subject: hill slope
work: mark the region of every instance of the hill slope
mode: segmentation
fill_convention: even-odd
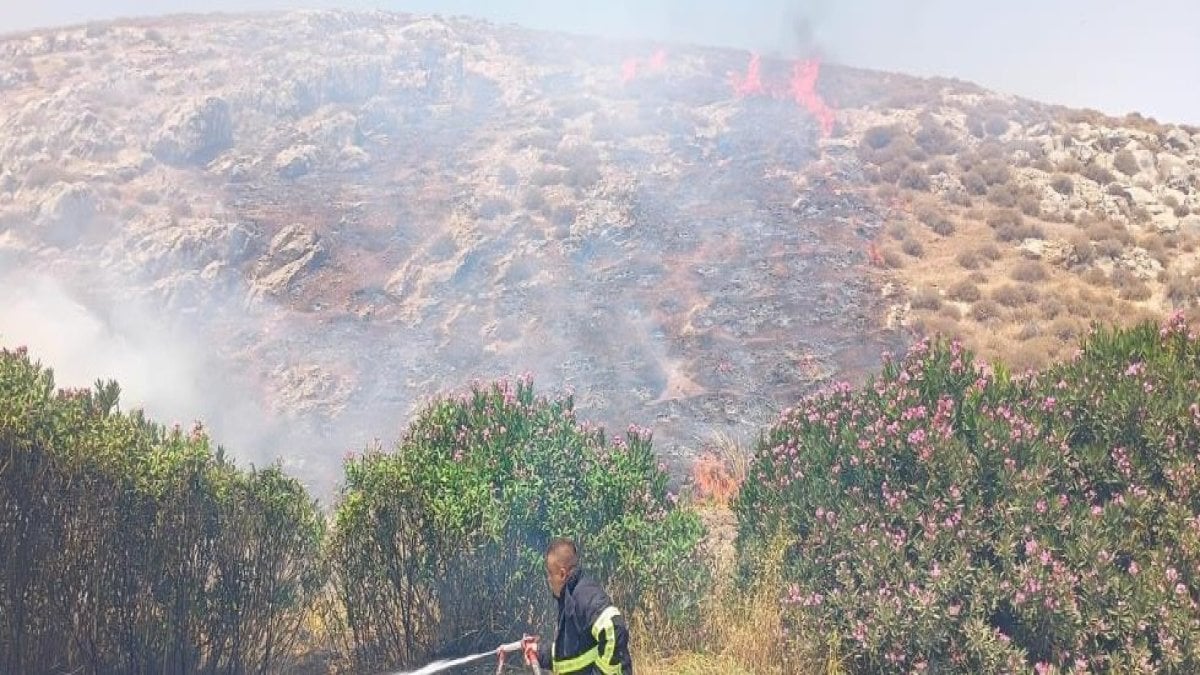
[[[1089,318],[1122,319],[1195,303],[1200,209],[1200,136],[1196,130],[1069,111],[992,94],[961,82],[931,80],[763,59],[734,51],[622,43],[528,31],[471,21],[381,13],[301,12],[277,15],[184,17],[95,25],[9,37],[0,43],[0,271],[5,277],[0,339],[58,345],[86,365],[177,371],[176,416],[201,411],[218,438],[251,457],[282,454],[299,474],[321,484],[342,452],[397,429],[416,401],[471,380],[532,370],[542,385],[575,388],[582,413],[606,423],[651,425],[678,474],[713,433],[748,434],[802,393],[836,377],[855,379],[914,331],[961,331],[979,352],[1035,363],[1065,348]],[[79,320],[31,330],[54,307],[70,307]],[[116,357],[95,350],[116,341],[130,346]]]

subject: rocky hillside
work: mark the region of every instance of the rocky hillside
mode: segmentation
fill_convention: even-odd
[[[573,388],[582,414],[609,425],[650,425],[677,475],[715,434],[748,435],[799,395],[836,378],[858,379],[915,332],[955,331],[986,355],[1007,354],[1031,366],[1060,352],[1091,319],[1125,319],[1196,304],[1200,224],[1200,134],[1197,130],[1070,111],[992,94],[968,84],[765,59],[733,51],[618,42],[535,32],[465,20],[373,13],[315,12],[240,17],[206,16],[94,25],[0,38],[0,270],[9,307],[48,277],[113,335],[165,323],[201,357],[190,375],[214,434],[248,457],[282,455],[298,474],[320,485],[344,451],[394,432],[420,400],[472,380],[531,371],[544,388]],[[0,341],[30,340],[10,323]]]

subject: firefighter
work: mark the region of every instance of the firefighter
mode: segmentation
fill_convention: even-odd
[[[633,675],[629,649],[627,624],[602,587],[581,571],[577,547],[571,539],[555,537],[548,546],[544,558],[548,585],[557,603],[557,624],[552,645],[539,645],[536,636],[524,639],[524,655],[528,665],[536,664],[558,674],[603,675]]]

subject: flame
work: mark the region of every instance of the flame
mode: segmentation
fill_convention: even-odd
[[[760,73],[761,60],[759,54],[753,54],[747,67],[747,71],[744,78],[734,74],[734,80],[733,85],[735,94],[739,97],[743,98],[756,95],[764,95],[766,91],[762,83]]]
[[[790,87],[791,94],[796,103],[805,108],[818,121],[824,137],[832,133],[835,120],[835,114],[832,108],[828,106],[816,90],[816,86],[820,73],[820,61],[816,59],[810,59],[794,63]]]
[[[660,48],[651,56],[647,64],[649,69],[652,71],[658,71],[663,69],[666,63],[667,53],[665,49]]]
[[[621,78],[622,84],[627,84],[632,80],[636,79],[638,71],[638,62],[636,58],[630,58],[623,61],[621,71]]]
[[[622,61],[621,76],[622,84],[626,84],[638,78],[639,70],[642,62],[635,58],[629,58]],[[666,64],[667,54],[665,49],[660,48],[648,59],[644,62],[645,68],[644,72],[658,72],[664,69]]]
[[[753,53],[744,76],[734,74],[732,83],[734,94],[740,98],[770,95],[777,98],[789,98],[802,107],[814,117],[819,125],[823,136],[828,136],[832,133],[835,122],[835,112],[815,90],[820,74],[820,60],[810,59],[794,63],[788,88],[784,91],[774,87],[768,89],[763,83],[761,73],[761,57]]]

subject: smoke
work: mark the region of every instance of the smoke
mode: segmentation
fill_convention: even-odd
[[[212,432],[216,441],[236,447],[241,458],[257,464],[269,463],[279,457],[271,448],[271,415],[256,399],[246,381],[216,354],[205,325],[194,316],[186,321],[150,304],[127,288],[100,292],[73,286],[27,267],[0,273],[0,346],[28,346],[31,357],[53,370],[59,388],[87,388],[99,380],[116,380],[122,389],[122,409],[143,409],[149,417],[163,424],[189,426],[199,421]]]

